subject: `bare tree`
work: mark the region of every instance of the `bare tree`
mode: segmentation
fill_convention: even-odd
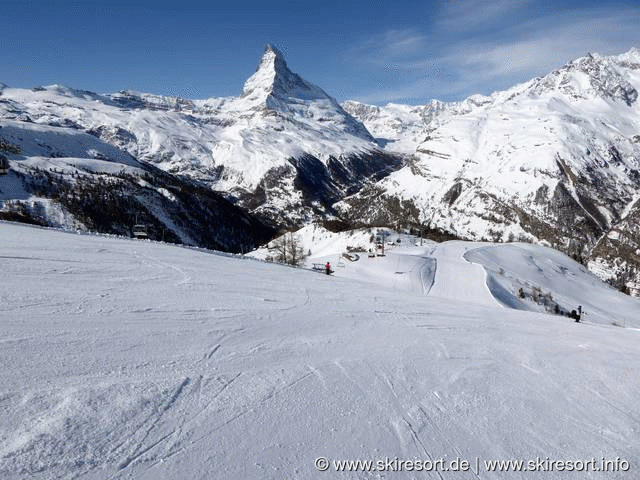
[[[269,247],[269,249],[272,254],[273,259],[277,262],[298,266],[302,265],[306,257],[299,236],[289,232],[273,241]]]

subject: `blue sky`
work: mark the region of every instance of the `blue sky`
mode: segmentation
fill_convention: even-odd
[[[58,84],[100,92],[128,89],[193,98],[238,95],[246,78],[254,72],[265,43],[272,43],[282,50],[291,69],[340,100],[353,99],[380,105],[390,101],[419,104],[434,98],[448,101],[462,99],[473,93],[487,94],[547,73],[588,52],[615,54],[640,46],[640,5],[636,2],[509,0],[481,0],[394,2],[373,0],[316,2],[268,0],[259,2],[235,1],[153,1],[3,0],[0,4],[0,82],[17,87]]]

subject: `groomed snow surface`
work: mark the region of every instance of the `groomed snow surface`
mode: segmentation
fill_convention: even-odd
[[[58,232],[0,222],[0,478],[166,479],[479,478],[637,478],[640,466],[639,365],[638,302],[601,285],[566,257],[547,249],[523,245],[478,245],[459,242],[391,247],[386,256],[347,261],[333,276],[257,261],[148,242]],[[585,299],[585,323],[577,324],[565,317],[508,308],[491,294],[544,280],[561,303]],[[354,472],[318,471],[313,464],[319,456],[334,460],[469,460],[471,471],[384,471]],[[537,460],[559,461],[624,460],[629,471],[605,472],[487,472],[483,465],[487,460]]]

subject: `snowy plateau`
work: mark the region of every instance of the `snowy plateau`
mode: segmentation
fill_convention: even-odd
[[[640,466],[640,381],[640,300],[621,292],[640,295],[640,49],[615,56],[586,55],[544,76],[487,97],[476,95],[461,102],[375,106],[349,101],[342,103],[290,70],[281,52],[269,45],[238,97],[192,100],[126,91],[106,95],[54,85],[29,89],[0,87],[0,479],[98,479],[539,478],[638,478]],[[268,262],[276,242],[293,237],[306,257],[299,268]],[[341,460],[374,462],[339,472]],[[428,463],[430,469],[398,468],[399,461]],[[489,468],[493,461],[525,462],[519,466]],[[453,460],[469,462],[469,469],[447,469]],[[578,323],[566,315],[577,308],[582,316]],[[128,238],[141,227],[147,240]],[[334,274],[315,271],[329,261]]]
[[[482,244],[458,241],[415,245],[405,236],[382,257],[361,256],[338,266],[341,246],[363,240],[363,231],[337,237],[319,230],[307,234],[322,236],[317,255],[334,262],[334,276],[248,258],[145,241],[64,232],[0,222],[1,371],[0,408],[0,478],[7,479],[143,479],[498,478],[637,478],[640,461],[640,419],[637,414],[640,325],[637,301],[602,283],[578,263],[552,249],[528,244]],[[555,315],[506,307],[508,286],[541,284],[564,306],[583,304],[585,315],[580,323]],[[471,462],[470,471],[336,471],[335,462],[356,459],[375,462],[393,460],[429,462],[458,459]],[[485,461],[516,460],[542,470],[540,462],[594,462],[588,471],[487,471]],[[610,471],[598,471],[604,461]]]

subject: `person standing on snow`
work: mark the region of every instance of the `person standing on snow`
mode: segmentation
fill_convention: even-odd
[[[328,261],[325,266],[326,273],[328,276],[331,272],[331,267],[329,261]]]

